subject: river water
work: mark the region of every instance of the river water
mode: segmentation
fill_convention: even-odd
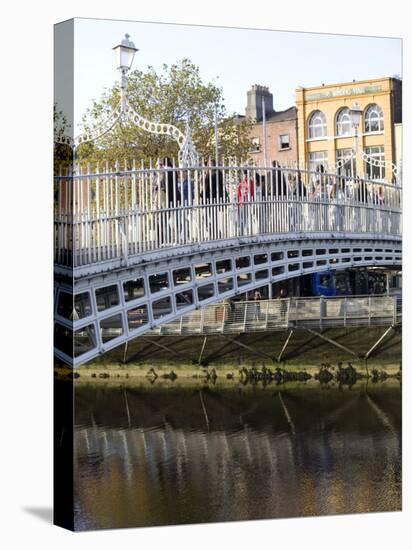
[[[334,386],[322,387],[316,382],[261,386],[243,386],[236,383],[211,385],[174,383],[128,384],[97,382],[75,384],[75,529],[80,530],[223,521],[401,510],[401,390],[399,381],[388,380],[377,384],[359,382],[350,388]]]

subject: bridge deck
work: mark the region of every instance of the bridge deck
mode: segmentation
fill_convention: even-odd
[[[260,168],[242,165],[215,168],[201,166],[183,170],[178,168],[129,170],[100,173],[86,172],[56,177],[55,248],[56,265],[76,268],[121,260],[127,264],[130,257],[164,249],[231,239],[285,233],[371,233],[381,235],[401,236],[401,185],[352,178],[336,174],[330,174],[279,167]]]

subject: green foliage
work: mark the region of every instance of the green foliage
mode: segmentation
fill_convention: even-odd
[[[58,175],[60,169],[66,170],[72,163],[73,157],[73,151],[70,145],[54,143],[54,170],[56,175]],[[69,133],[70,126],[67,121],[66,117],[60,109],[59,111],[55,103],[53,109],[54,139],[57,140],[58,138],[67,137]]]
[[[206,157],[215,157],[215,108],[219,119],[219,155],[245,157],[250,147],[248,132],[250,123],[243,119],[240,123],[227,113],[222,96],[222,90],[211,83],[205,83],[202,79],[198,68],[187,59],[183,60],[170,66],[164,64],[160,74],[151,66],[146,71],[135,70],[130,73],[127,94],[129,102],[135,111],[150,121],[176,125],[184,134],[186,121],[189,120],[194,142],[199,154]],[[173,138],[167,136],[151,134],[142,130],[131,122],[121,122],[99,139],[97,143],[85,143],[78,148],[78,158],[90,161],[107,161],[112,164],[116,159],[120,161],[133,158],[140,160],[169,156],[177,158],[178,145]],[[120,101],[120,87],[116,85],[93,104],[83,119],[83,130],[88,131],[98,128]]]

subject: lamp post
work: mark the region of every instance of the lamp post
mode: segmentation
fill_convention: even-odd
[[[362,112],[362,110],[359,104],[358,103],[354,103],[352,107],[351,107],[349,111],[349,115],[350,117],[352,126],[354,130],[354,149],[355,153],[357,152],[358,148],[358,129],[360,124]]]
[[[121,78],[120,89],[121,95],[119,104],[113,108],[104,121],[98,124],[92,129],[82,132],[80,135],[73,138],[68,136],[56,134],[54,143],[69,144],[75,151],[80,144],[90,142],[96,141],[113,129],[118,122],[123,121],[131,123],[143,131],[151,133],[170,137],[176,141],[179,147],[179,163],[183,166],[191,165],[194,166],[198,164],[198,155],[192,140],[191,131],[187,122],[185,134],[175,126],[171,124],[148,120],[134,109],[128,100],[127,95],[128,74],[131,68],[135,54],[138,50],[130,39],[130,35],[126,33],[124,39],[118,44],[113,49],[116,55],[116,65],[121,74]]]
[[[130,39],[130,35],[126,33],[124,39],[117,45],[113,49],[116,55],[117,68],[121,73],[121,83],[120,87],[121,91],[121,105],[123,111],[127,103],[126,102],[127,75],[130,70],[133,63],[134,58],[135,54],[138,50],[135,45]]]
[[[262,96],[262,121],[263,139],[264,167],[267,168],[267,141],[266,122],[266,111],[265,98],[266,97]]]

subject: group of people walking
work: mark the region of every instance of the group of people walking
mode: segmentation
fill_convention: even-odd
[[[328,174],[322,164],[317,165],[315,171],[305,171],[281,167],[277,161],[273,161],[271,171],[260,171],[255,167],[242,169],[238,181],[234,181],[235,177],[231,172],[225,179],[222,169],[217,167],[213,158],[200,171],[200,177],[194,178],[193,173],[186,169],[180,169],[173,166],[171,159],[167,158],[159,164],[160,175],[156,179],[152,206],[164,208],[172,208],[178,206],[192,206],[195,202],[202,205],[220,203],[235,202],[240,205],[253,201],[257,202],[276,199],[284,200],[335,201],[353,200],[357,202],[381,205],[385,204],[384,189],[382,185],[369,185],[357,176],[351,177],[342,175]]]
[[[222,217],[232,216],[230,222],[236,234],[257,234],[261,232],[326,230],[344,230],[345,205],[349,203],[368,203],[381,206],[385,205],[384,186],[377,184],[371,186],[359,178],[328,174],[320,163],[313,172],[281,167],[277,161],[273,161],[271,170],[260,170],[254,167],[242,168],[219,168],[212,158],[204,167],[188,169],[176,167],[167,157],[154,174],[153,210],[169,210],[169,218],[175,216],[174,227],[176,232],[198,231],[201,224],[205,238],[221,238],[229,222]],[[190,211],[196,206],[196,220]],[[176,213],[183,208],[184,214]],[[159,240],[163,240],[163,236],[159,235]]]

